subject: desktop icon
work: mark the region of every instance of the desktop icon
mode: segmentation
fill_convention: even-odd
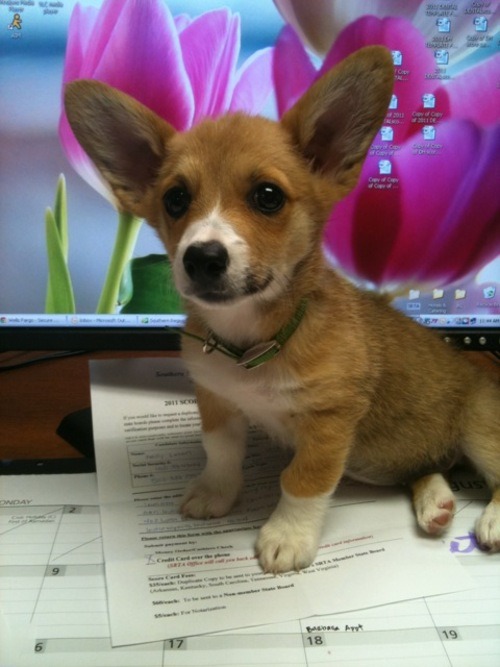
[[[475,28],[476,32],[486,32],[488,29],[488,20],[486,17],[482,16],[476,16],[473,21]]]
[[[436,104],[436,99],[434,94],[430,93],[425,93],[427,94],[423,94],[422,98],[423,108],[427,109],[434,108],[435,108]]]
[[[388,108],[391,109],[397,109],[398,107],[398,99],[397,95],[393,94],[392,94],[390,103]]]
[[[22,18],[20,14],[16,12],[13,16],[13,18],[12,22],[8,25],[8,29],[11,30],[21,30],[22,28]]]
[[[492,299],[495,297],[496,293],[496,288],[493,286],[488,286],[483,289],[483,297],[486,299]]]
[[[442,289],[437,288],[432,291],[432,298],[436,300],[438,299],[442,299],[444,296],[444,290]]]
[[[393,64],[397,66],[401,66],[403,62],[403,55],[401,51],[397,50],[393,50],[391,51],[393,62]]]
[[[381,137],[382,141],[392,141],[394,137],[394,131],[392,127],[390,126],[383,126],[381,129]]]
[[[434,140],[436,137],[436,130],[435,126],[431,125],[427,125],[422,128],[422,132],[424,140]]]
[[[466,290],[464,289],[456,289],[455,292],[455,300],[462,300],[466,298],[467,294]]]
[[[438,27],[438,32],[445,33],[449,33],[451,28],[451,22],[449,18],[447,17],[439,17],[436,21],[437,29]]]
[[[416,289],[410,289],[409,292],[409,299],[411,300],[415,300],[420,298],[420,290]]]
[[[379,168],[379,174],[384,175],[388,175],[392,173],[392,163],[387,159],[381,159],[378,164]]]
[[[435,59],[437,65],[448,65],[449,61],[449,53],[447,50],[443,49],[438,49],[434,51],[434,55]]]

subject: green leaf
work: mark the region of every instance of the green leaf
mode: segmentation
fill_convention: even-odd
[[[67,202],[65,175],[60,174],[58,181],[54,206],[54,217],[61,241],[61,247],[66,261],[67,263],[69,246],[68,229]]]
[[[48,266],[48,280],[45,310],[48,313],[75,313],[75,304],[72,285],[66,260],[65,250],[61,241],[61,237],[54,214],[50,208],[48,208],[45,217],[46,239]]]
[[[176,314],[183,312],[181,298],[174,285],[170,261],[166,255],[152,254],[144,257],[134,258],[130,263],[130,271],[131,283],[123,287],[123,294],[131,296],[121,310],[122,313],[131,314],[165,314],[169,313]]]

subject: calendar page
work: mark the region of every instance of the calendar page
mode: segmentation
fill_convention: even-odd
[[[335,614],[196,637],[180,637],[166,641],[112,649],[108,620],[98,501],[94,474],[78,476],[46,476],[4,477],[0,479],[0,662],[3,667],[93,667],[97,664],[109,667],[195,667],[202,665],[237,667],[252,667],[256,664],[295,667],[322,665],[373,667],[377,665],[419,667],[496,667],[500,660],[500,564],[497,558],[479,550],[469,529],[487,497],[487,490],[483,481],[471,475],[456,477],[453,482],[458,499],[457,513],[451,531],[441,543],[441,549],[451,553],[473,579],[474,588],[462,592],[425,598],[354,612]]]

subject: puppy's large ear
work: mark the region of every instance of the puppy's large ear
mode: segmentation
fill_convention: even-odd
[[[78,80],[67,85],[65,91],[65,108],[69,123],[77,139],[111,188],[121,208],[144,218],[143,201],[147,190],[154,182],[167,151],[167,142],[175,130],[150,110],[129,96],[100,82],[93,80]]]
[[[370,46],[355,52],[319,79],[282,118],[282,124],[292,136],[294,143],[311,164],[313,169],[332,178],[334,182],[350,190],[355,186],[364,160],[375,135],[382,123],[388,108],[393,87],[394,69],[390,52],[382,46]]]

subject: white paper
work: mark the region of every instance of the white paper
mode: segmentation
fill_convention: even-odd
[[[480,552],[469,532],[487,497],[486,485],[476,477],[453,480],[458,492],[457,517],[440,548],[453,554],[474,578],[475,586],[470,590],[347,613],[304,619],[217,634],[117,648],[112,648],[106,610],[106,598],[95,475],[76,476],[44,475],[0,477],[0,666],[5,667],[93,667],[97,664],[109,667],[136,667],[140,664],[150,667],[198,667],[202,664],[235,667],[282,664],[288,667],[310,667],[317,664],[334,664],[339,667],[386,665],[412,667],[496,667],[500,662],[500,563],[497,557]],[[353,507],[350,503],[364,497],[366,507],[373,505],[364,487],[349,486],[342,494],[344,504],[337,508],[346,518]],[[78,511],[59,513],[63,530],[54,531],[53,522],[46,523],[40,508],[59,511],[62,493],[65,504]],[[71,492],[74,487],[84,492],[85,505],[76,505],[77,495]],[[30,504],[7,505],[2,500],[31,500]],[[384,492],[386,499],[399,494],[393,490]],[[404,499],[399,495],[396,506],[405,507]],[[51,574],[56,563],[61,568],[58,575]],[[89,539],[94,545],[91,556],[88,550]],[[89,612],[94,625],[88,626]]]
[[[283,453],[269,444],[257,431],[251,437],[245,472],[246,480],[244,500],[228,517],[209,521],[183,520],[177,510],[186,482],[202,470],[204,459],[200,443],[200,425],[192,386],[180,359],[140,359],[91,362],[93,420],[109,602],[112,642],[117,645],[176,638],[371,606],[466,588],[470,582],[459,566],[435,541],[415,538],[414,522],[394,499],[382,493],[367,499],[365,490],[360,497],[335,495],[325,528],[323,540],[314,564],[307,570],[275,576],[262,573],[252,550],[258,529],[269,516],[278,499],[279,473],[285,463]]]

